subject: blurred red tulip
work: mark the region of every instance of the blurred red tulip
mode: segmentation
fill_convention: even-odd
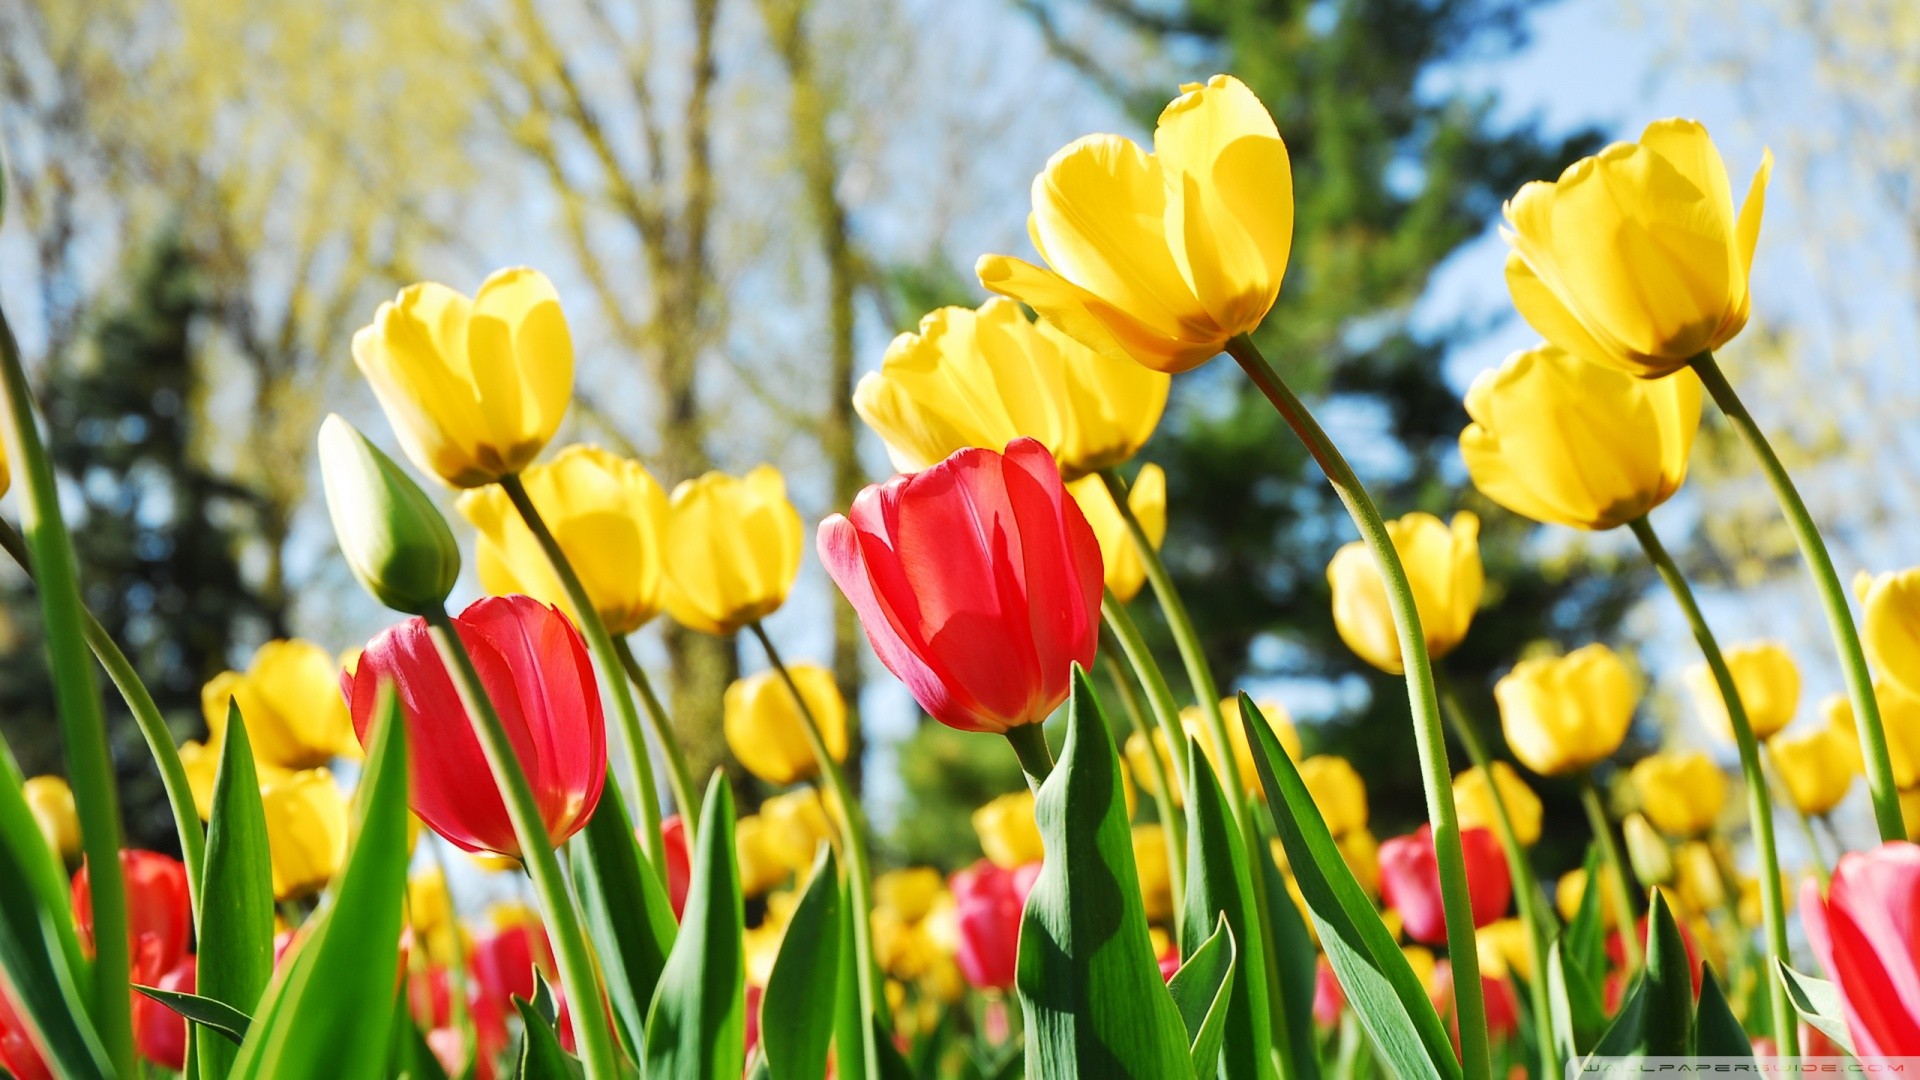
[[[512,998],[533,1001],[538,985],[538,974],[543,973],[551,980],[555,978],[552,955],[544,929],[536,924],[519,923],[498,930],[474,943],[470,965],[481,997],[490,997],[508,1016],[513,1012]]]
[[[682,917],[690,882],[690,860],[684,822],[678,813],[667,817],[662,824],[668,887],[670,902],[676,921]]]
[[[1407,936],[1422,944],[1437,945],[1446,943],[1445,917],[1431,827],[1422,825],[1416,832],[1380,843],[1378,852],[1382,897],[1387,905],[1401,914]],[[1488,829],[1474,828],[1462,832],[1462,844],[1474,926],[1484,926],[1505,915],[1513,893],[1510,872],[1496,839]]]
[[[1920,1054],[1920,846],[1904,842],[1889,842],[1867,851],[1844,854],[1834,870],[1826,899],[1820,898],[1818,885],[1810,880],[1803,888],[1800,907],[1808,941],[1843,998],[1844,1012],[1856,1052],[1864,1059]]]
[[[594,673],[580,634],[561,611],[522,595],[481,598],[454,620],[530,784],[552,845],[559,846],[585,825],[598,802],[607,768],[604,714]],[[423,619],[413,618],[382,633],[369,644],[353,669],[341,675],[358,736],[367,741],[381,681],[392,681],[400,697],[412,746],[412,810],[432,829],[462,849],[518,856],[521,849],[475,733]]]
[[[24,1020],[17,1014],[4,986],[0,984],[0,1069],[10,1073],[18,1080],[52,1080],[52,1073],[28,1033]]]
[[[964,977],[973,986],[984,989],[1007,989],[1014,985],[1021,917],[1026,897],[1037,874],[1038,863],[1009,872],[982,858],[966,870],[955,873],[948,884],[955,903],[959,941],[956,961]]]
[[[760,1032],[760,1016],[763,992],[760,987],[749,984],[745,987],[745,1052],[750,1060],[759,1042]]]
[[[1072,663],[1090,666],[1096,651],[1103,578],[1102,558],[1094,533],[1061,482],[1055,460],[1039,442],[1024,437],[1009,444],[1004,455],[978,448],[961,449],[938,465],[864,489],[845,516],[833,515],[820,525],[817,544],[824,565],[858,614],[875,653],[931,716],[956,729],[997,733],[1044,720],[1068,695]]]
[[[145,850],[125,849],[119,854],[127,892],[128,928],[134,981],[151,984],[173,969],[187,952],[192,927],[192,914],[185,864],[166,855]],[[93,917],[88,867],[83,865],[72,879],[72,906],[83,949],[93,953]]]
[[[1518,1031],[1520,1018],[1518,998],[1510,982],[1482,975],[1481,979],[1489,1037],[1496,1042],[1506,1039]],[[1436,1008],[1448,1021],[1458,1051],[1458,1022],[1454,1012],[1454,984],[1451,964],[1443,958],[1436,964],[1431,996]]]
[[[137,1049],[143,1058],[163,1068],[178,1071],[184,1068],[187,1045],[188,1027],[185,1019],[168,1007],[135,991],[132,1002],[132,1021]],[[170,969],[152,983],[158,989],[192,994],[196,988],[196,956],[187,953]]]
[[[483,1045],[471,1071],[466,1068],[469,1058],[467,1040],[461,1031],[452,1027],[439,1027],[428,1032],[424,1038],[447,1075],[456,1077],[469,1076],[474,1080],[495,1080],[497,1073],[492,1059],[504,1045],[504,1029],[502,1046],[489,1053]]]
[[[1167,946],[1157,958],[1158,966],[1164,982],[1169,982],[1181,967],[1182,961],[1177,943],[1169,941]]]
[[[1346,1002],[1344,993],[1327,957],[1321,956],[1317,962],[1315,991],[1312,1009],[1315,1020],[1321,1027],[1330,1028],[1337,1026]]]
[[[449,973],[444,966],[436,965],[424,971],[410,971],[408,978],[408,993],[411,1010],[416,1025],[429,1030],[447,1025],[451,1019],[451,986]]]

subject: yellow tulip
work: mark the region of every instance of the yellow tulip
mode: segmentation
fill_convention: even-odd
[[[1773,160],[1767,152],[1736,219],[1726,168],[1703,126],[1691,120],[1668,119],[1649,124],[1638,143],[1616,143],[1566,169],[1557,182],[1528,182],[1506,206],[1507,280],[1516,308],[1540,336],[1573,354],[1642,377],[1660,377],[1685,366],[1696,354],[1719,348],[1739,333],[1750,315],[1749,276]]]
[[[1797,666],[1783,645],[1772,640],[1727,647],[1724,657],[1756,739],[1765,741],[1789,725],[1796,715],[1801,686]],[[1729,743],[1734,739],[1724,699],[1708,668],[1702,663],[1688,668],[1684,676],[1706,726]]]
[[[1378,843],[1372,833],[1364,827],[1349,829],[1336,839],[1336,845],[1361,888],[1371,898],[1378,900],[1381,886],[1381,875],[1378,858]]]
[[[1710,844],[1697,840],[1680,844],[1675,853],[1676,872],[1675,881],[1685,910],[1701,914],[1719,909],[1726,904],[1726,887],[1719,862]]]
[[[735,855],[743,896],[752,897],[761,895],[787,881],[796,870],[794,852],[779,831],[785,826],[771,825],[759,815],[750,814],[740,817],[735,826]],[[806,865],[811,865],[811,854]]]
[[[1899,797],[1907,838],[1911,842],[1920,842],[1920,788],[1900,789]]]
[[[1263,789],[1240,714],[1237,698],[1225,698],[1218,703],[1223,715],[1239,781],[1245,791],[1259,795]],[[1270,699],[1255,703],[1281,746],[1293,761],[1298,762],[1302,755],[1302,743],[1285,705]],[[1208,726],[1198,705],[1182,709],[1180,717],[1186,735],[1197,742],[1217,776],[1224,775]]]
[[[1042,860],[1044,854],[1041,836],[1034,817],[1035,801],[1031,791],[1025,789],[993,799],[973,812],[972,823],[986,857],[996,865],[1009,870]]]
[[[406,899],[406,913],[416,941],[423,941],[430,957],[438,964],[451,964],[455,962],[461,951],[456,949],[457,938],[464,938],[464,933],[456,916],[444,876],[438,869],[429,869],[412,877],[408,880]]]
[[[620,637],[639,629],[659,611],[662,576],[661,529],[667,515],[667,496],[657,481],[638,463],[589,444],[566,447],[550,461],[529,467],[521,475],[529,496],[574,569],[610,633]],[[463,493],[457,508],[479,531],[476,565],[482,587],[492,595],[525,594],[573,613],[570,602],[547,557],[501,487],[491,486]]]
[[[1128,736],[1124,748],[1124,757],[1130,773],[1141,778],[1141,782],[1147,786],[1150,794],[1157,792],[1157,775],[1149,752],[1157,754],[1160,766],[1174,788],[1169,794],[1173,808],[1184,808],[1184,793],[1179,784],[1173,763],[1170,748],[1162,731],[1156,727],[1152,730],[1150,751],[1148,738],[1138,731]]]
[[[811,779],[819,772],[803,727],[807,722],[785,681],[770,669],[733,682],[724,694],[723,723],[726,741],[737,759],[753,775],[772,784],[787,785]],[[844,761],[847,751],[847,709],[831,671],[814,664],[793,664],[789,669],[826,746],[836,761]]]
[[[1761,894],[1761,884],[1757,878],[1741,875],[1738,882],[1737,914],[1740,921],[1744,926],[1755,927],[1763,925],[1764,915]],[[1794,886],[1783,870],[1781,895],[1784,905],[1784,911],[1790,913],[1794,908],[1799,890]],[[1697,941],[1705,936],[1696,934]]]
[[[764,916],[758,925],[745,929],[742,935],[742,945],[744,953],[744,971],[746,984],[765,989],[770,978],[797,902],[792,892],[770,893],[766,899]]]
[[[945,881],[938,871],[930,867],[914,867],[884,873],[875,879],[873,890],[875,909],[888,911],[904,922],[913,923],[925,918],[933,909],[940,897],[946,893]]]
[[[1087,476],[1069,484],[1068,488],[1092,528],[1103,558],[1105,588],[1123,603],[1131,601],[1139,592],[1145,581],[1145,568],[1128,529],[1119,514],[1103,480],[1097,476]],[[1159,466],[1148,462],[1140,470],[1128,492],[1129,507],[1157,551],[1164,539],[1167,522],[1165,475]]]
[[[1622,823],[1622,832],[1630,863],[1638,880],[1646,887],[1670,883],[1674,878],[1675,871],[1672,851],[1643,813],[1629,813]]]
[[[1510,917],[1497,920],[1476,930],[1476,948],[1482,976],[1499,979],[1511,975],[1529,983],[1532,978],[1532,945],[1530,931],[1519,919]]]
[[[202,688],[202,709],[210,734],[209,747],[218,747],[225,734],[229,700],[239,705],[256,761],[293,770],[322,766],[336,756],[359,758],[362,754],[339,684],[339,670],[334,656],[319,646],[303,640],[277,640],[264,643],[254,654],[246,672],[224,671]]]
[[[1872,576],[1863,571],[1855,577],[1854,588],[1864,610],[1861,634],[1866,653],[1880,676],[1898,685],[1909,695],[1920,697],[1920,566]]]
[[[1874,691],[1879,707],[1895,786],[1902,789],[1920,787],[1920,697],[1909,694],[1888,679],[1875,680]],[[1845,760],[1854,773],[1864,773],[1864,765],[1851,703],[1845,695],[1836,693],[1823,700],[1822,706],[1828,726],[1844,737],[1833,744],[1837,750],[1844,743]]]
[[[1256,329],[1276,300],[1289,256],[1294,217],[1290,160],[1270,114],[1250,90],[1231,76],[1216,75],[1206,84],[1186,84],[1159,117],[1151,153],[1119,135],[1085,136],[1054,154],[1033,184],[1029,235],[1047,268],[1003,255],[984,255],[975,270],[986,289],[1023,301],[1066,333],[1107,355],[1173,374],[1196,367],[1220,353],[1230,338]]]
[[[1160,824],[1144,823],[1132,827],[1132,848],[1147,921],[1151,923],[1164,923],[1173,916],[1168,856],[1163,828]]]
[[[879,371],[862,377],[854,392],[854,410],[881,436],[897,471],[920,472],[967,446],[999,451],[1019,436],[1033,437],[1050,449],[1067,481],[1129,461],[1155,430],[1168,399],[1170,376],[1090,349],[1047,322],[1031,323],[1013,301],[995,297],[976,310],[946,306],[922,317],[918,333],[901,333],[889,346]]]
[[[876,908],[872,919],[874,952],[879,965],[890,977],[905,981],[913,981],[934,973],[948,956],[939,938],[925,920],[902,920],[892,911]]]
[[[1588,886],[1587,876],[1584,868],[1576,868],[1559,877],[1555,890],[1556,906],[1564,921],[1571,922],[1576,917]],[[1610,927],[1618,924],[1617,910],[1608,889],[1595,884],[1598,890],[1597,900],[1603,924]]]
[[[27,779],[22,787],[25,801],[49,848],[64,861],[71,863],[78,859],[81,851],[81,836],[74,797],[68,783],[58,776],[43,775]]]
[[[1456,513],[1450,526],[1430,514],[1415,512],[1385,524],[1410,582],[1429,655],[1436,659],[1451,651],[1464,638],[1484,592],[1484,572],[1478,546],[1479,519],[1469,511]],[[1349,648],[1373,666],[1394,675],[1403,672],[1400,650],[1385,585],[1365,543],[1356,540],[1339,548],[1328,567],[1336,629]]]
[[[1702,406],[1702,385],[1691,372],[1651,382],[1579,358],[1551,345],[1511,354],[1500,368],[1482,373],[1470,387],[1464,404],[1472,422],[1460,435],[1460,450],[1474,485],[1497,504],[1533,520],[1587,530],[1606,530],[1633,521],[1669,499],[1683,484]]]
[[[346,854],[348,835],[348,802],[327,769],[300,770],[281,780],[263,785],[260,795],[266,819],[273,888],[277,900],[285,900],[309,895],[324,887],[341,867]]]
[[[1330,755],[1315,755],[1298,762],[1300,776],[1331,833],[1337,838],[1366,827],[1368,822],[1368,806],[1364,781],[1346,759]]]
[[[763,464],[739,479],[715,471],[681,483],[673,490],[664,536],[665,606],[674,619],[690,629],[721,636],[729,635],[777,610],[784,602],[799,571],[803,532],[799,515],[787,497],[784,479],[778,470]]]
[[[1615,753],[1629,729],[1637,699],[1633,678],[1622,660],[1608,647],[1594,642],[1562,657],[1540,657],[1522,661],[1495,685],[1495,694],[1506,740],[1515,757],[1535,773],[1545,776],[1561,776],[1583,770]]]
[[[823,801],[813,788],[805,787],[768,798],[760,805],[759,816],[767,826],[767,851],[782,865],[796,872],[803,872],[812,866],[820,843],[832,840],[836,833]]]
[[[1455,777],[1453,787],[1459,825],[1462,829],[1483,828],[1498,833],[1498,815],[1493,800],[1493,789],[1497,787],[1517,841],[1522,846],[1532,846],[1541,834],[1543,808],[1538,797],[1511,766],[1502,760],[1491,763],[1492,784],[1488,780],[1488,774],[1478,767],[1469,768]]]
[[[356,332],[351,345],[355,362],[372,387],[405,452],[418,468],[457,488],[479,487],[526,468],[554,435],[571,401],[574,357],[569,330],[553,286],[544,275],[527,268],[511,268],[490,275],[472,299],[437,283],[414,284],[378,308],[372,324]]]
[[[1848,794],[1854,775],[1852,761],[1858,754],[1858,747],[1845,732],[1829,725],[1798,732],[1783,733],[1772,739],[1767,748],[1775,768],[1780,775],[1791,799],[1802,814],[1820,816],[1831,812]]]
[[[1711,828],[1724,805],[1726,794],[1726,781],[1721,771],[1706,754],[1698,751],[1670,751],[1653,754],[1636,763],[1631,770],[1631,778],[1640,795],[1642,811],[1662,833],[1679,838],[1696,837]]]
[[[1421,986],[1425,988],[1431,993],[1437,971],[1437,963],[1434,953],[1425,947],[1417,945],[1402,945],[1402,952]]]

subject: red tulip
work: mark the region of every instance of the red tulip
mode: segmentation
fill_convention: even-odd
[[[667,817],[662,824],[669,899],[676,921],[682,917],[690,883],[690,861],[684,822],[678,813]]]
[[[1858,1054],[1865,1059],[1920,1054],[1920,846],[1904,842],[1889,842],[1870,850],[1843,855],[1834,871],[1825,901],[1812,881],[1803,886],[1801,909],[1808,940],[1841,994],[1848,1027]]]
[[[1380,843],[1378,854],[1383,901],[1401,915],[1407,935],[1417,942],[1433,945],[1446,943],[1445,916],[1431,828],[1423,825],[1416,832]],[[1511,874],[1496,840],[1487,828],[1464,829],[1462,839],[1468,888],[1474,925],[1479,928],[1500,918],[1507,911],[1512,892]]]
[[[52,1073],[29,1034],[24,1020],[18,1015],[5,987],[0,984],[0,1069],[10,1073],[19,1080],[52,1080]]]
[[[1510,982],[1482,975],[1481,979],[1489,1038],[1497,1043],[1518,1032],[1520,1016],[1517,996]],[[1437,1010],[1448,1019],[1457,1050],[1458,1046],[1458,1020],[1454,1010],[1454,984],[1450,961],[1443,959],[1436,964],[1431,996]]]
[[[192,915],[185,864],[166,855],[145,850],[124,849],[119,853],[126,890],[133,981],[151,984],[173,969],[187,952],[192,926]],[[83,948],[91,955],[93,948],[93,918],[88,866],[82,865],[72,880],[72,908]]]
[[[553,976],[552,954],[543,928],[535,924],[519,923],[498,930],[474,944],[471,965],[481,996],[489,997],[507,1013],[511,1013],[514,996],[532,1002],[537,992],[537,971]]]
[[[140,1054],[149,1061],[166,1069],[177,1071],[183,1069],[186,1056],[188,1029],[186,1019],[168,1007],[135,991],[132,1002],[132,1020],[137,1048]],[[196,981],[196,957],[187,953],[151,985],[163,990],[193,994]]]
[[[823,564],[858,614],[875,653],[931,716],[956,729],[997,733],[1044,720],[1069,693],[1072,664],[1091,665],[1096,647],[1103,576],[1102,559],[1095,536],[1075,501],[1067,494],[1051,454],[1036,440],[1021,438],[1009,444],[1004,455],[977,448],[962,449],[932,468],[864,489],[846,516],[834,515],[821,524],[817,541]]]
[[[607,768],[604,715],[595,676],[580,634],[559,610],[522,595],[481,598],[454,620],[530,784],[552,845],[559,846],[586,824],[598,802]],[[423,619],[412,618],[384,632],[367,646],[354,670],[341,675],[358,736],[367,741],[381,681],[392,681],[400,698],[411,744],[411,807],[428,826],[461,849],[520,856],[520,846],[472,726]]]
[[[1022,909],[1038,870],[1039,863],[1009,871],[983,859],[951,877],[949,885],[955,903],[959,940],[956,962],[969,984],[982,989],[1007,989],[1014,985]]]
[[[1323,955],[1317,961],[1315,991],[1312,1008],[1314,1018],[1319,1025],[1326,1028],[1336,1027],[1346,1003],[1344,993],[1329,961]]]

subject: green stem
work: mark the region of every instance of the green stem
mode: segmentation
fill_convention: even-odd
[[[90,878],[95,952],[88,1011],[117,1074],[132,1075],[135,1061],[131,1019],[127,896],[119,858],[122,841],[119,800],[104,713],[86,645],[76,557],[60,510],[58,489],[52,465],[37,426],[30,389],[14,335],[0,312],[0,388],[7,406],[6,443],[21,485],[18,501],[24,534],[39,578],[44,637],[54,686],[55,700]]]
[[[1819,593],[1841,665],[1854,715],[1877,825],[1883,842],[1907,839],[1884,729],[1868,668],[1850,610],[1848,596],[1837,575],[1829,553],[1808,510],[1790,476],[1708,350],[1690,361],[1713,399],[1757,459],[1793,533]]]
[[[186,772],[171,732],[155,701],[125,654],[91,612],[82,607],[83,633],[90,649],[124,699],[160,771],[164,791],[180,843],[187,872],[191,905],[197,921],[204,863],[205,837]],[[0,519],[0,545],[30,579],[34,576],[25,539],[8,523]]]
[[[1327,477],[1374,556],[1385,585],[1399,640],[1443,898],[1449,955],[1455,974],[1456,1003],[1464,1075],[1470,1080],[1484,1080],[1491,1075],[1486,1018],[1460,834],[1451,789],[1451,776],[1430,662],[1408,578],[1378,510],[1337,447],[1247,336],[1241,335],[1229,340],[1227,349],[1294,432]]]
[[[1625,974],[1630,977],[1641,966],[1642,944],[1637,931],[1638,908],[1628,883],[1627,869],[1597,787],[1590,771],[1582,775],[1581,800],[1595,839],[1600,843],[1606,878],[1605,886],[1611,895],[1623,947]]]
[[[1184,818],[1175,815],[1172,800],[1168,762],[1157,752],[1136,689],[1110,653],[1106,669],[1133,730],[1145,743],[1153,785],[1151,793],[1167,853],[1170,900],[1173,911],[1183,910],[1185,857]]]
[[[873,1021],[882,1020],[885,1003],[878,985],[871,921],[871,870],[861,809],[849,786],[841,766],[828,749],[814,715],[763,625],[757,621],[748,625],[793,698],[805,722],[801,726],[828,789],[839,804],[852,907],[857,987],[862,1015]],[[862,1051],[865,1077],[881,1077],[876,1023],[870,1022],[863,1027]]]
[[[614,638],[613,642],[620,663],[641,698],[642,705],[654,738],[668,764],[668,785],[687,834],[689,845],[693,842],[694,819],[699,815],[699,804],[693,800],[694,781],[684,754],[673,732],[665,708],[653,688],[649,678],[633,652],[629,640],[625,638]]]
[[[1184,746],[1185,734],[1179,719],[1179,709],[1158,663],[1124,605],[1109,591],[1102,600],[1102,611],[1105,622],[1144,689],[1156,724],[1165,743],[1173,772],[1171,779],[1177,791],[1185,791],[1184,754],[1176,753],[1175,748]],[[1155,759],[1160,759],[1156,748]]]
[[[1769,951],[1780,963],[1789,961],[1785,909],[1767,778],[1761,764],[1760,749],[1733,677],[1687,581],[1644,515],[1628,524],[1685,616],[1725,703],[1746,783],[1753,834],[1761,859],[1761,898]],[[1797,1055],[1797,1016],[1787,998],[1784,984],[1778,979],[1767,979],[1777,1041],[1784,1056]]]
[[[622,666],[612,638],[587,591],[529,495],[519,475],[509,473],[499,482],[544,553],[567,595],[575,617],[593,654],[607,674],[617,717],[633,763],[641,820],[642,844],[655,873],[665,882],[666,860],[658,792],[649,753],[634,700],[625,679],[620,676]],[[692,845],[694,823],[686,813],[682,815],[688,841]]]
[[[1046,741],[1042,723],[1031,723],[1010,728],[1003,734],[1020,763],[1030,788],[1037,795],[1041,786],[1051,774],[1054,767],[1054,760]]]
[[[1547,980],[1548,937],[1555,930],[1543,919],[1540,889],[1525,850],[1512,823],[1511,813],[1492,769],[1492,763],[1472,719],[1466,713],[1451,682],[1438,667],[1434,672],[1442,706],[1470,761],[1486,782],[1494,812],[1496,831],[1511,874],[1519,917],[1526,928],[1533,977],[1527,980],[1536,1041],[1545,1062],[1555,1046]]]
[[[501,795],[521,849],[520,858],[532,882],[555,953],[563,988],[570,1003],[582,1062],[589,1080],[615,1080],[619,1075],[619,1055],[602,1002],[592,949],[533,793],[510,740],[451,618],[443,610],[425,616],[436,646],[449,671]]]
[[[1811,819],[1793,798],[1777,759],[1769,743],[1762,746],[1763,760],[1770,774],[1771,790],[1778,792],[1784,791],[1784,802],[1791,807],[1808,848],[1813,870],[1824,895],[1830,882],[1830,876],[1821,845]]]

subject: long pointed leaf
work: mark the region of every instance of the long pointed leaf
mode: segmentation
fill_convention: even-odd
[[[1652,1056],[1686,1056],[1693,1048],[1694,1003],[1691,961],[1670,907],[1659,890],[1653,890],[1648,917],[1648,934],[1645,978],[1647,990],[1646,1050]]]
[[[199,961],[197,991],[201,997],[221,1003],[243,1016],[256,1009],[271,979],[273,968],[274,902],[265,816],[246,723],[236,701],[229,705],[228,723],[212,797],[206,849],[206,868],[196,935]],[[205,1080],[226,1078],[237,1056],[237,1038],[228,1039],[216,1029],[196,1032],[199,1075]]]
[[[1704,971],[1697,1010],[1695,1055],[1702,1057],[1753,1057],[1752,1041],[1735,1016],[1712,968],[1708,966]]]
[[[526,1000],[515,997],[514,1004],[522,1021],[523,1036],[520,1055],[514,1074],[515,1080],[575,1080],[584,1074],[580,1063],[562,1048],[551,1022]]]
[[[1607,1026],[1598,990],[1594,988],[1583,971],[1566,960],[1564,936],[1555,940],[1549,951],[1547,976],[1550,1014],[1556,1043],[1555,1049],[1562,1060],[1573,1060],[1584,1055]]]
[[[1321,1073],[1313,1006],[1318,976],[1318,950],[1273,858],[1262,853],[1256,860],[1266,881],[1266,916],[1268,955],[1277,972],[1281,993],[1273,1004],[1275,1051],[1285,1048],[1291,1064],[1290,1080],[1319,1080]]]
[[[211,1034],[215,1034],[232,1046],[237,1047],[242,1043],[252,1020],[248,1015],[225,1002],[205,996],[135,984],[136,991],[168,1008],[185,1019],[203,1027]]]
[[[573,843],[572,865],[584,923],[601,961],[601,970],[621,1040],[637,1060],[640,1056],[647,1009],[679,929],[659,875],[644,862],[623,798],[610,773],[595,813]]]
[[[691,880],[680,931],[660,977],[645,1029],[646,1071],[649,1080],[696,1080],[740,1076],[744,1069],[744,997],[743,904],[734,853],[734,807],[732,793],[723,774],[715,772],[706,793],[691,870]]]
[[[1212,935],[1193,952],[1168,983],[1168,989],[1179,1010],[1190,1041],[1190,1058],[1196,1076],[1212,1075],[1221,1068],[1222,1048],[1230,1026],[1230,1004],[1235,979],[1236,949],[1230,926],[1223,914],[1218,920]]]
[[[830,847],[823,846],[814,866],[812,878],[787,927],[761,1005],[760,1043],[771,1073],[783,1080],[820,1080],[826,1076],[837,1001],[842,901],[838,863]]]
[[[1227,1037],[1216,1069],[1210,1065],[1205,1075],[1217,1075],[1223,1080],[1259,1080],[1272,1075],[1272,1015],[1265,972],[1248,927],[1256,918],[1248,855],[1219,782],[1196,743],[1189,741],[1185,805],[1188,853],[1181,940],[1199,943],[1222,918],[1230,926],[1241,969],[1226,1010]]]
[[[1838,991],[1831,982],[1799,972],[1781,961],[1775,960],[1776,974],[1784,983],[1790,1003],[1804,1020],[1850,1054],[1855,1054],[1850,1031],[1846,1023],[1843,1001]]]

